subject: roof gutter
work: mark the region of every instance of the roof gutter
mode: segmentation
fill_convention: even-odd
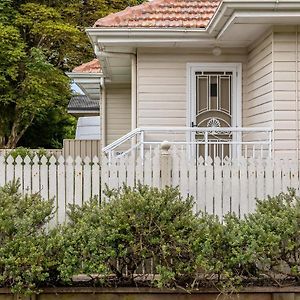
[[[141,42],[180,42],[184,41],[195,42],[203,40],[215,40],[221,30],[223,25],[231,18],[234,13],[239,10],[244,12],[249,11],[260,13],[264,10],[274,11],[283,10],[295,11],[300,9],[300,1],[296,0],[283,1],[275,0],[223,0],[210,22],[206,28],[123,28],[116,28],[100,27],[86,28],[86,31],[93,44],[105,44],[106,42],[118,44],[124,42],[128,43]]]
[[[173,42],[173,43],[185,41],[188,42],[194,42],[206,40],[210,42],[213,38],[208,36],[206,29],[189,29],[167,28],[101,28],[87,28],[86,32],[94,45],[103,45],[107,43],[114,44],[127,43],[146,42],[150,43],[155,42]]]
[[[269,17],[273,13],[280,17],[278,11],[282,11],[281,17],[285,17],[291,15],[300,17],[300,1],[296,0],[281,1],[277,0],[223,0],[210,22],[206,28],[116,28],[98,27],[90,28],[86,28],[86,32],[95,48],[95,51],[104,68],[103,73],[107,76],[111,76],[111,71],[109,67],[108,58],[125,55],[136,55],[133,53],[109,52],[104,50],[106,46],[113,46],[117,47],[123,44],[128,44],[143,43],[147,44],[164,43],[183,43],[188,42],[192,43],[203,42],[217,42],[226,30],[235,20],[239,16],[248,15],[252,17],[260,17],[269,13]]]

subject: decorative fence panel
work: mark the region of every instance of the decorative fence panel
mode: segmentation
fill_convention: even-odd
[[[103,199],[103,191],[106,185],[110,188],[118,188],[125,184],[132,186],[138,182],[160,188],[167,186],[178,186],[184,197],[190,195],[194,197],[195,203],[194,210],[215,214],[221,217],[228,212],[234,212],[241,217],[255,209],[256,198],[262,199],[270,195],[275,195],[292,187],[299,191],[299,167],[297,161],[270,159],[249,159],[241,158],[232,160],[215,158],[213,161],[210,157],[205,162],[203,158],[188,158],[185,151],[180,151],[175,148],[171,149],[165,145],[161,149],[157,148],[151,151],[146,152],[143,160],[133,154],[119,158],[114,158],[110,160],[106,157],[102,157],[101,162],[98,157],[91,158],[53,157],[16,158],[0,156],[0,186],[15,179],[20,179],[20,192],[29,194],[38,192],[46,199],[55,198],[56,216],[54,222],[61,222],[65,221],[68,204],[76,204],[81,205],[95,195],[99,200]]]

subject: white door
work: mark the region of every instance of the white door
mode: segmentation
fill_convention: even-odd
[[[241,123],[241,64],[206,64],[196,65],[190,65],[190,105],[189,126],[195,127],[206,128],[211,127],[215,128],[226,127],[230,128],[235,127],[239,127]],[[191,135],[191,139],[200,143],[196,148],[197,154],[203,156],[219,157],[232,156],[233,152],[237,152],[237,148],[233,146],[239,137],[229,129],[229,130],[221,133],[217,131],[209,131],[205,137],[205,131],[199,131]]]

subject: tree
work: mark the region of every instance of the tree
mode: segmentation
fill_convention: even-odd
[[[73,67],[93,58],[93,52],[83,28],[90,26],[99,18],[111,12],[123,9],[127,6],[138,4],[140,0],[72,0],[68,1],[58,0],[1,0],[0,7],[0,147],[14,148],[28,129],[35,124],[42,126],[50,125],[47,119],[49,109],[57,108],[65,109],[71,95],[69,79],[64,75],[64,71],[70,71]]]
[[[58,148],[62,148],[62,143],[63,139],[72,139],[75,135],[75,131],[76,127],[77,119],[66,112],[64,108],[58,107],[53,107],[47,111],[47,115],[43,119],[35,120],[30,128],[28,129],[20,140],[19,144],[25,147],[30,148],[37,148],[42,147],[47,149]]]

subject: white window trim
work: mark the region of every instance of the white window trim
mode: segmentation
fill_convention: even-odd
[[[196,114],[195,110],[196,106],[196,89],[194,77],[196,72],[203,71],[224,71],[233,73],[233,83],[232,106],[232,127],[242,127],[242,63],[188,63],[187,66],[187,121],[186,126],[191,127],[192,122],[195,122]]]

